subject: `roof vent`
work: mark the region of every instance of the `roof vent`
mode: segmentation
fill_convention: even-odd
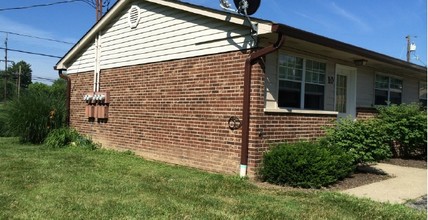
[[[136,28],[138,25],[140,18],[140,8],[136,5],[134,5],[129,9],[128,14],[128,22],[131,28]]]

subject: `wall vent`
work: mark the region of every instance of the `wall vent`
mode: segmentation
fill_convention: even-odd
[[[128,14],[128,22],[131,28],[136,28],[138,25],[140,18],[140,8],[138,6],[134,5],[129,9]]]

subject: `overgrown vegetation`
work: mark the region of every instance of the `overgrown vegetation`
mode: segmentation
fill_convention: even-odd
[[[329,147],[322,146],[316,143],[301,142],[292,144],[281,144],[272,148],[272,149],[264,154],[263,161],[259,174],[262,180],[272,183],[282,185],[286,185],[307,188],[319,188],[323,186],[327,186],[349,175],[354,169],[351,156],[347,154],[338,147],[333,146]]]
[[[20,145],[17,139],[0,138],[0,219],[407,219],[426,219],[426,212],[414,210],[403,205],[390,205],[330,192],[316,191],[295,191],[259,188],[248,181],[234,177],[207,173],[193,169],[147,161],[132,155],[104,150],[92,151],[77,147],[54,149],[33,145]]]
[[[347,153],[353,155],[354,164],[361,164],[378,161],[389,158],[392,156],[407,158],[411,157],[426,158],[427,148],[427,112],[417,104],[402,104],[400,105],[383,106],[378,108],[379,113],[375,118],[367,120],[359,120],[343,119],[338,121],[334,127],[330,127],[326,129],[326,136],[322,139],[321,143],[331,146],[337,146],[344,149]]]
[[[355,120],[348,118],[338,120],[333,127],[326,127],[326,135],[317,143],[312,144],[308,143],[284,144],[274,147],[264,155],[260,171],[260,177],[264,181],[281,185],[304,187],[313,187],[317,188],[331,184],[344,177],[354,170],[357,166],[390,158],[393,154],[403,157],[426,157],[427,149],[427,113],[418,104],[403,104],[398,106],[394,105],[379,108],[379,113],[376,118],[368,120]]]
[[[70,128],[65,127],[63,128],[55,129],[50,132],[44,142],[44,145],[49,148],[55,149],[56,148],[62,148],[70,146],[75,146],[94,150],[98,148],[98,144],[94,143],[90,138],[83,136],[80,134],[75,130]]]
[[[8,136],[8,130],[6,124],[6,120],[7,116],[5,110],[4,103],[0,103],[0,137],[4,137]]]
[[[425,109],[421,108],[421,106],[416,104],[404,104],[400,105],[394,105],[387,107],[382,107],[378,108],[379,113],[377,117],[380,122],[381,128],[386,134],[394,156],[407,158],[414,157],[426,157],[427,151],[427,113]]]
[[[51,86],[39,83],[30,84],[27,90],[23,91],[20,97],[16,97],[12,100],[4,105],[6,117],[4,119],[8,131],[11,135],[18,136],[22,142],[28,142],[36,144],[42,143],[51,130],[64,126],[65,120],[65,84],[62,79],[59,79]]]
[[[386,132],[381,125],[380,120],[359,120],[355,121],[349,118],[338,120],[335,124],[335,126],[326,128],[326,136],[320,140],[322,145],[342,148],[346,153],[352,157],[352,162],[354,165],[370,163],[390,158],[392,154],[389,146]]]

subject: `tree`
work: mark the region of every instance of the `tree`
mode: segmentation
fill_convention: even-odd
[[[31,79],[32,77],[32,72],[31,65],[27,63],[24,61],[19,61],[18,63],[14,63],[13,65],[8,68],[7,72],[10,76],[11,75],[17,80],[19,76],[18,77],[19,72],[19,68],[21,68],[20,83],[21,90],[22,89],[28,88],[28,85],[32,83]]]

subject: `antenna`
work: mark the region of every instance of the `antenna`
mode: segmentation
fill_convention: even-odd
[[[235,10],[231,8],[231,4],[226,0],[220,0],[220,7],[224,9],[225,10],[237,13],[244,15],[247,19],[251,26],[252,30],[253,33],[257,33],[257,26],[251,22],[251,20],[249,16],[250,15],[254,14],[256,12],[260,5],[261,0],[234,0],[234,4],[237,9]]]
[[[407,53],[406,58],[407,62],[410,62],[411,58],[411,53],[416,51],[416,44],[413,42],[411,42],[411,36],[409,35],[406,36],[407,44]],[[415,36],[414,36],[415,38],[417,37]]]
[[[260,5],[260,0],[234,0],[234,3],[235,5],[238,9],[238,13],[244,14],[247,15],[251,15],[255,13],[259,7]]]

